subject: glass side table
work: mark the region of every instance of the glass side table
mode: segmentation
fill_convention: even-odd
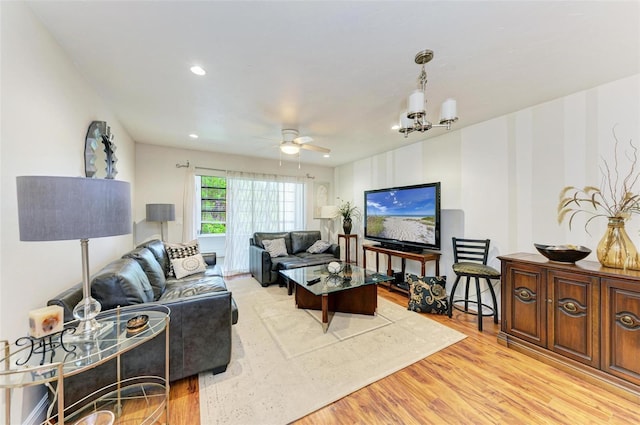
[[[47,385],[57,399],[58,413],[48,418],[43,424],[55,424],[73,423],[97,410],[108,410],[114,413],[117,423],[145,424],[156,422],[164,413],[168,421],[169,377],[169,308],[161,305],[128,306],[103,312],[96,318],[102,327],[97,336],[89,341],[78,340],[70,331],[65,331],[52,337],[51,348],[43,354],[33,353],[31,345],[21,345],[1,341],[0,380],[0,389],[4,389],[5,423],[11,423],[11,394],[14,389],[35,385]],[[121,379],[120,355],[158,336],[165,330],[165,376],[149,376]],[[92,393],[64,409],[64,379],[96,367],[113,359],[117,361],[116,375],[113,384]],[[127,328],[127,321],[142,316],[147,316],[146,324],[132,331]],[[135,413],[122,412],[124,401],[135,402],[137,407]],[[75,328],[77,321],[65,323],[65,328]],[[51,385],[54,381],[56,385],[55,391]]]

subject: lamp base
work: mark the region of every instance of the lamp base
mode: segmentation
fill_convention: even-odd
[[[95,320],[86,322],[91,324],[87,330],[85,323],[80,322],[74,331],[75,332],[65,336],[67,342],[74,344],[83,343],[95,343],[100,336],[110,331],[114,326],[112,322],[101,323]]]
[[[87,339],[87,340],[95,338],[99,332],[101,327],[99,323],[95,319],[95,318],[101,310],[101,306],[99,302],[90,296],[82,299],[76,306],[73,311],[73,315],[79,322],[76,328],[75,336],[78,338]]]

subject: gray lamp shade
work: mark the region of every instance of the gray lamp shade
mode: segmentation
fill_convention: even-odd
[[[17,193],[20,241],[44,241],[86,239],[128,234],[132,232],[130,183],[109,179],[97,179],[74,177],[36,176],[18,176],[17,181]]]
[[[157,221],[162,222],[175,220],[175,204],[146,204],[146,221]]]

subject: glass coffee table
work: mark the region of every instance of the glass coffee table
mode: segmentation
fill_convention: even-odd
[[[329,311],[359,314],[374,315],[377,309],[377,283],[393,280],[394,278],[383,274],[372,272],[354,265],[346,264],[341,272],[336,274],[329,274],[326,265],[314,266],[283,270],[279,273],[290,283],[295,284],[295,303],[298,308],[318,310],[322,311],[323,332],[327,331],[329,324]],[[310,284],[315,279],[319,279],[316,283]]]

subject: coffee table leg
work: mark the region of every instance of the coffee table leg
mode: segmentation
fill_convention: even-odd
[[[322,297],[322,316],[323,332],[326,333],[328,328],[328,294],[323,294]]]

